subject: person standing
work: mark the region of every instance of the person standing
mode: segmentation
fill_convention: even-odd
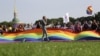
[[[3,35],[3,28],[1,24],[0,27],[0,35]]]
[[[89,23],[88,25],[87,21],[84,21],[82,28],[82,31],[86,31],[89,30]]]
[[[75,33],[78,33],[82,31],[81,22],[77,21],[76,20],[74,27]]]
[[[93,22],[91,26],[92,30],[97,30],[98,26],[97,21],[95,20],[93,20]]]
[[[47,29],[46,28],[47,20],[46,16],[43,16],[43,17],[39,24],[40,24],[40,26],[42,30],[42,38],[43,42],[45,37],[46,38],[48,42],[49,40],[49,38],[47,36]]]
[[[98,32],[100,36],[100,21],[97,21],[98,28],[97,26],[96,32]]]

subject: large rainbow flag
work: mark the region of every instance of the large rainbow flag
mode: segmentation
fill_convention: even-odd
[[[86,31],[78,33],[73,33],[67,30],[55,29],[49,29],[47,30],[48,36],[48,37],[50,40],[51,41],[72,41],[85,40],[100,40],[100,35],[97,33],[93,31]],[[5,33],[2,35],[0,35],[0,42],[15,42],[20,41],[18,42],[27,41],[37,42],[42,41],[41,38],[42,40],[41,36],[42,38],[42,30],[40,29],[34,29],[32,30],[27,30],[22,32],[12,33]],[[46,42],[46,39],[45,40]]]

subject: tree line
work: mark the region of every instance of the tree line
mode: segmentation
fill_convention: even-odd
[[[85,16],[76,18],[72,17],[69,17],[70,22],[75,23],[76,21],[80,21],[82,23],[85,21],[93,20],[100,21],[100,12],[98,12],[93,15]],[[55,23],[60,22],[60,24],[63,24],[63,18],[61,17],[57,18],[53,18],[49,19],[48,17],[47,22],[48,20],[47,24],[52,24],[50,23],[57,24]],[[0,25],[8,25],[6,26],[10,25],[13,25],[13,22],[2,21],[4,22],[0,22]],[[38,20],[33,24],[36,24],[40,21],[42,20]]]

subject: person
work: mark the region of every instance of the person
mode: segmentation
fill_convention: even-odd
[[[69,24],[69,30],[70,28],[71,32],[75,32],[74,25],[72,22],[69,22],[70,26]]]
[[[92,21],[90,21],[92,20],[88,21],[89,30],[93,30],[91,29],[92,23]]]
[[[77,33],[81,32],[82,28],[81,26],[81,22],[77,21],[76,20],[74,27],[75,33]]]
[[[18,27],[18,31],[24,31],[24,26],[20,24]]]
[[[100,22],[98,20],[97,22],[98,28],[97,26],[96,32],[98,32],[100,36]]]
[[[57,22],[56,27],[58,29],[62,28],[61,27],[60,22]]]
[[[46,38],[48,42],[49,40],[49,38],[47,36],[47,31],[46,27],[47,21],[46,16],[43,16],[42,20],[39,22],[39,24],[42,29],[43,35],[42,33],[42,38],[43,42],[45,37]]]
[[[12,29],[13,32],[17,32],[18,28],[18,24],[13,24]]]
[[[89,26],[87,22],[88,21],[84,21],[83,25],[82,30],[85,31],[89,30]]]
[[[93,22],[91,26],[92,30],[96,30],[98,26],[98,25],[96,21],[97,20],[93,20]]]
[[[0,35],[3,35],[3,32],[2,25],[0,25]]]
[[[8,30],[8,32],[12,32],[12,27],[13,26],[9,25]]]

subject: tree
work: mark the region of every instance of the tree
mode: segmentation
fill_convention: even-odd
[[[70,22],[71,22],[75,23],[76,19],[72,17],[69,17]]]
[[[94,19],[98,21],[100,21],[100,12],[99,12],[96,14],[95,15]]]

